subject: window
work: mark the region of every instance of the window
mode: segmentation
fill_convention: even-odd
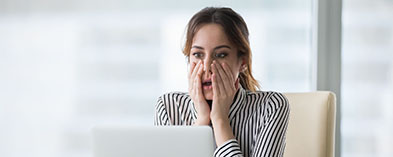
[[[393,142],[393,96],[393,5],[393,1],[385,0],[375,0],[373,1],[343,0],[342,61],[342,116],[341,120],[342,132],[342,156],[347,157],[354,157],[371,156],[380,157],[393,156],[393,152],[392,148]]]

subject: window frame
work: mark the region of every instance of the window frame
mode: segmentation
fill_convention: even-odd
[[[341,117],[341,66],[342,62],[341,57],[342,23],[341,19],[342,17],[342,0],[313,0],[312,23],[312,59],[312,90],[326,90],[334,92],[336,95],[337,104],[336,111],[336,115],[335,152],[336,157],[341,157],[341,129],[340,125]]]

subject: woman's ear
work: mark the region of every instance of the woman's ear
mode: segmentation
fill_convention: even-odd
[[[243,72],[247,69],[247,65],[245,60],[243,57],[241,60],[241,65],[239,71],[239,72]]]
[[[246,64],[242,64],[239,71],[242,72],[246,71],[247,67],[247,65]]]

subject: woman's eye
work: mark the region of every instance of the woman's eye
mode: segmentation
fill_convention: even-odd
[[[223,58],[227,56],[227,53],[218,53],[214,56],[217,58]]]
[[[203,55],[203,54],[199,52],[196,52],[192,54],[193,56],[197,58],[201,58]]]

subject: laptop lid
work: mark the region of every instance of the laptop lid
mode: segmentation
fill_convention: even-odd
[[[146,157],[166,156],[171,157],[182,157],[186,156],[191,157],[209,157],[214,155],[215,145],[213,135],[212,128],[208,126],[129,126],[125,127],[105,126],[101,126],[93,128],[93,157],[137,157],[141,156]]]

